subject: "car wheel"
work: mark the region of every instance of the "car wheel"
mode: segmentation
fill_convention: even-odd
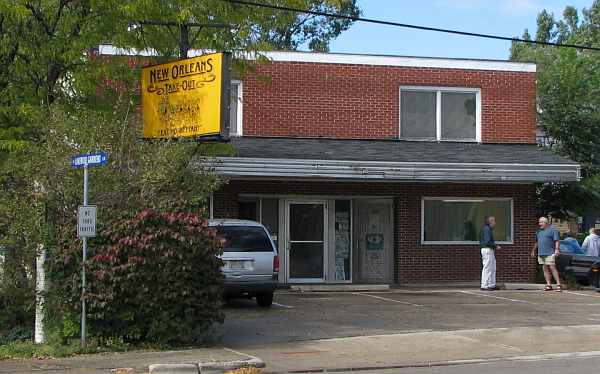
[[[262,292],[257,294],[256,296],[257,304],[261,307],[269,307],[272,305],[273,301],[273,297],[274,293],[272,291],[270,292]]]

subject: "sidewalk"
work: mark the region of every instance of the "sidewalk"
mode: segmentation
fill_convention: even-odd
[[[139,351],[119,354],[87,355],[67,359],[26,361],[0,361],[0,373],[25,373],[38,372],[78,374],[91,374],[110,373],[113,368],[134,368],[136,373],[146,373],[149,364],[174,363],[179,364],[204,362],[208,361],[219,362],[245,360],[257,356],[266,362],[265,373],[303,372],[347,369],[355,370],[360,369],[412,367],[446,365],[482,360],[523,359],[533,356],[577,352],[581,355],[600,355],[598,344],[600,325],[579,326],[502,328],[451,331],[445,332],[424,332],[330,339],[246,347],[239,352],[224,348],[161,352]]]
[[[600,334],[600,325],[588,325],[586,326],[536,327],[484,329],[441,332],[424,332],[401,334],[330,339],[253,347],[242,351],[259,357],[267,363],[265,373],[314,371],[331,369],[390,368],[437,365],[449,365],[456,361],[472,360],[503,359],[526,356],[576,352],[595,352],[589,355],[600,355],[598,343]]]

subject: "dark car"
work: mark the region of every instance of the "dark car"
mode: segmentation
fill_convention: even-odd
[[[584,251],[574,239],[560,240],[560,254],[556,260],[557,269],[562,273],[572,274],[578,282],[587,285],[591,284],[598,288],[598,271],[600,267],[600,257],[594,256],[586,256]]]

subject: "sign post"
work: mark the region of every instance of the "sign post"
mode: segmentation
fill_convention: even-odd
[[[88,206],[88,166],[99,166],[106,165],[109,156],[103,152],[94,154],[85,154],[72,157],[72,166],[75,168],[84,168],[83,205],[78,207],[78,216],[77,237],[82,238],[83,246],[82,269],[82,286],[81,301],[82,305],[81,326],[81,343],[82,347],[86,347],[86,273],[87,249],[87,237],[96,237],[96,221],[97,213],[96,206]]]

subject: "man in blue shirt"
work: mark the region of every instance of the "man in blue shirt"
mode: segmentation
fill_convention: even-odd
[[[482,262],[481,290],[488,291],[494,291],[499,289],[496,284],[496,265],[495,250],[500,249],[500,246],[495,243],[493,233],[493,229],[496,225],[496,221],[495,217],[491,216],[485,218],[484,224],[480,232],[480,243]]]
[[[557,291],[562,291],[562,288],[558,271],[555,264],[555,259],[560,253],[560,236],[558,231],[551,225],[546,217],[540,217],[538,223],[540,228],[536,234],[536,242],[534,245],[532,252],[532,257],[535,257],[537,249],[538,263],[544,266],[543,267],[544,277],[546,281],[546,286],[544,291],[552,291],[552,275],[557,283]]]

